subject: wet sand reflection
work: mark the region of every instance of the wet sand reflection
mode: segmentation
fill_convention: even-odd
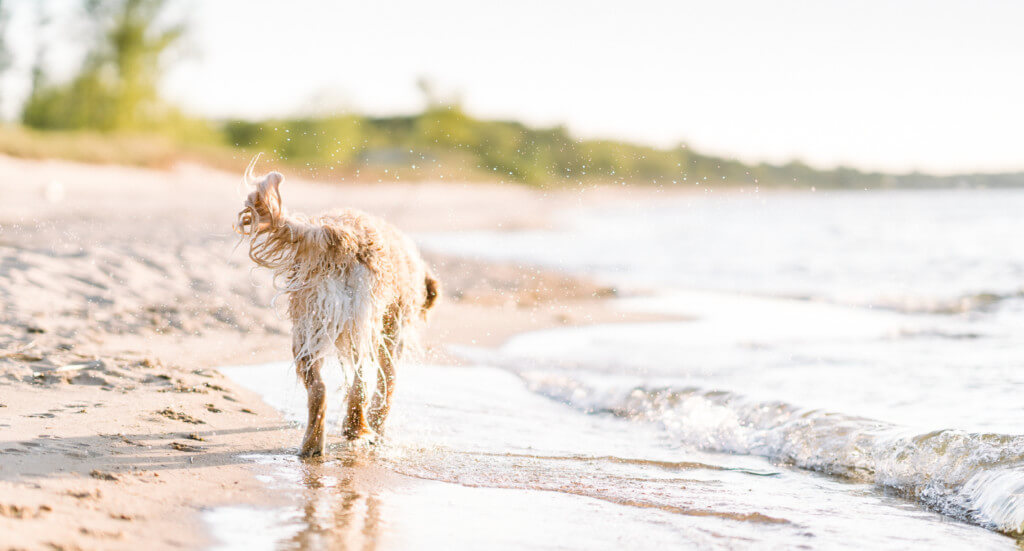
[[[381,525],[380,500],[373,482],[373,458],[368,452],[346,450],[335,452],[330,460],[307,462],[300,464],[303,485],[301,513],[296,522],[300,529],[288,542],[283,542],[282,548],[299,550],[316,549],[350,549],[373,550],[378,547]]]

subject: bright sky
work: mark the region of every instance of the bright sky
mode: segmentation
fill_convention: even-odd
[[[544,125],[563,123],[578,135],[622,138],[660,145],[688,142],[696,150],[754,161],[786,161],[796,157],[820,166],[848,165],[886,170],[975,171],[1024,170],[1024,1],[896,1],[632,0],[616,2],[585,0],[493,2],[469,1],[192,0],[190,54],[166,79],[165,93],[195,113],[260,117],[309,111],[355,110],[383,114],[410,112],[423,106],[415,79],[426,75],[446,91],[459,93],[468,111],[483,117],[513,118]]]

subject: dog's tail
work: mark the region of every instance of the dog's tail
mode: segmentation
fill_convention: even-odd
[[[426,289],[425,300],[422,309],[422,313],[425,315],[435,304],[440,294],[440,285],[438,281],[432,274],[428,272],[425,277],[425,291]]]

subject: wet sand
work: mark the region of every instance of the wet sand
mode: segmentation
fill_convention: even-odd
[[[269,305],[274,293],[267,274],[253,269],[229,227],[240,204],[239,176],[188,165],[165,171],[0,158],[0,312],[0,543],[4,548],[113,549],[202,548],[214,543],[201,515],[215,507],[268,507],[285,499],[257,477],[247,453],[292,456],[302,431],[252,394],[214,370],[216,366],[288,359],[288,324]],[[446,344],[496,345],[517,332],[552,326],[652,319],[650,315],[623,313],[607,305],[616,291],[594,282],[526,267],[427,255],[443,284],[445,296],[424,335],[426,362],[456,363]],[[582,202],[619,201],[634,192],[610,190],[546,193],[520,187],[442,183],[322,185],[288,179],[281,190],[291,210],[313,212],[334,206],[354,206],[382,215],[408,231],[527,228],[548,225],[559,210]],[[373,487],[394,478],[372,462],[355,467],[352,475]]]

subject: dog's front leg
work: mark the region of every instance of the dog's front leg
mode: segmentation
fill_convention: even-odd
[[[306,431],[300,451],[300,456],[306,458],[320,456],[325,453],[326,441],[325,427],[326,401],[326,387],[320,375],[321,361],[297,361],[297,368],[302,375],[307,392],[308,414],[308,422]]]

